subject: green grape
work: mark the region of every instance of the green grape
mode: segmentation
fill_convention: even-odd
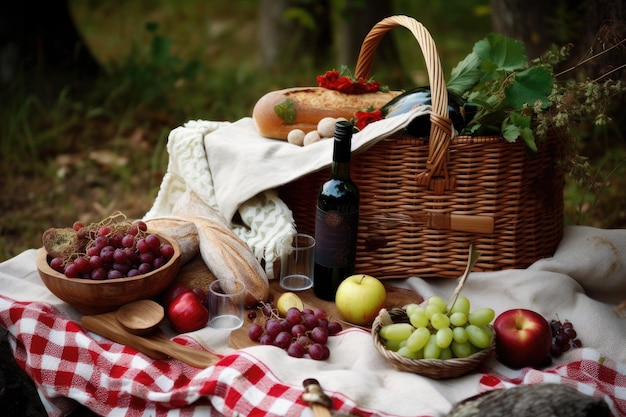
[[[405,306],[405,309],[407,316],[411,316],[414,312],[420,309],[424,309],[421,306],[415,303],[412,303]]]
[[[456,341],[453,341],[451,345],[451,349],[455,356],[459,358],[464,358],[468,357],[472,355],[472,347],[470,343],[468,342],[460,343]]]
[[[447,305],[445,301],[442,297],[438,296],[430,296],[432,297],[428,298],[427,305],[433,305],[438,306],[440,311],[443,312],[447,309]]]
[[[425,327],[427,327],[429,323],[429,320],[424,311],[419,310],[415,310],[412,314],[408,316],[411,324],[416,328]]]
[[[469,315],[470,311],[470,304],[469,300],[465,297],[464,296],[459,296],[450,310],[450,313],[460,312],[465,314],[466,316]]]
[[[412,325],[408,323],[395,323],[383,326],[379,329],[379,334],[383,339],[388,340],[401,341],[406,339],[410,336],[414,329]]]
[[[405,346],[401,348],[396,352],[400,355],[411,359],[420,359],[418,354],[417,356],[416,353],[411,351]]]
[[[442,313],[436,313],[431,316],[430,320],[431,326],[437,330],[444,328],[446,328],[450,326],[450,321],[449,317]]]
[[[438,305],[432,304],[430,304],[426,306],[425,311],[425,315],[430,319],[434,314],[438,313],[442,314],[445,312]]]
[[[395,351],[397,352],[404,342],[404,341],[385,340],[385,348],[388,350]]]
[[[452,359],[454,356],[452,351],[450,347],[446,347],[441,350],[440,356],[439,358],[443,360],[450,359]]]
[[[494,319],[495,315],[495,311],[490,308],[481,308],[471,312],[468,317],[470,324],[480,327],[489,324]]]
[[[455,312],[450,315],[450,323],[455,326],[463,326],[467,323],[468,319],[467,315],[461,312]]]
[[[483,325],[485,326],[481,326],[481,330],[483,330],[490,340],[490,342],[493,337],[493,332],[494,332],[493,328],[488,325]]]
[[[435,359],[439,358],[441,352],[441,348],[437,345],[436,340],[436,334],[431,334],[429,339],[423,349],[424,357],[426,359]]]
[[[436,345],[443,349],[449,347],[453,339],[453,330],[449,327],[439,329],[436,333]]]
[[[428,342],[431,335],[430,331],[425,327],[421,327],[414,330],[407,340],[406,345],[409,350],[416,352],[422,349],[426,344]]]
[[[468,342],[468,336],[466,331],[465,328],[461,327],[455,327],[453,330],[453,337],[455,341],[459,343],[463,343]]]
[[[468,335],[469,342],[476,347],[480,349],[486,348],[490,345],[491,339],[480,327],[470,324],[465,328]]]

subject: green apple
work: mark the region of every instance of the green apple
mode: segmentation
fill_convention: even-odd
[[[386,300],[386,291],[384,286],[378,279],[368,275],[362,274],[355,274],[344,279],[338,287],[335,297],[335,303],[338,310],[344,319],[351,323],[359,325],[364,325],[372,323],[380,311],[384,307]]]

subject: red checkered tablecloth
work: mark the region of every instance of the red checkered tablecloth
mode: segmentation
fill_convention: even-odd
[[[304,416],[313,415],[307,405],[300,398],[302,387],[283,383],[268,366],[246,351],[241,351],[225,356],[214,366],[204,369],[197,369],[175,360],[153,360],[129,347],[115,343],[86,331],[78,324],[61,316],[56,309],[45,303],[33,302],[18,302],[0,295],[0,324],[9,330],[11,345],[17,362],[35,382],[41,397],[50,416],[63,416],[79,402],[100,415],[153,416],[175,415],[180,416],[206,415],[287,416]],[[541,370],[527,368],[515,371],[499,365],[484,368],[476,392],[522,384],[535,384],[543,382],[557,382],[572,385],[582,392],[603,398],[609,405],[615,416],[626,416],[626,370],[624,365],[603,357],[593,349],[576,349],[576,355],[569,355],[569,362]],[[335,410],[360,416],[393,416],[382,410],[361,408],[356,402],[338,392],[330,392]],[[175,340],[184,344],[195,344],[194,339],[179,335]],[[432,416],[416,410],[416,415]]]

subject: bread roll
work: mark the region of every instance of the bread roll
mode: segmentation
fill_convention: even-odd
[[[319,87],[297,87],[269,92],[259,99],[254,107],[252,116],[259,133],[265,137],[286,140],[290,131],[294,129],[300,129],[306,133],[316,130],[319,121],[326,117],[338,118],[343,117],[349,120],[354,118],[355,112],[367,110],[369,107],[380,108],[402,92],[398,91],[357,94],[346,94],[337,91]],[[277,105],[285,104],[288,99],[292,101],[293,109],[286,112],[290,115],[296,117],[292,124],[277,114],[275,109]]]
[[[81,236],[72,228],[51,228],[44,231],[42,238],[43,245],[50,257],[59,257],[67,260],[71,255],[84,253],[88,241],[85,236]]]

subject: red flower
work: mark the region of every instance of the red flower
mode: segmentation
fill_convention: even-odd
[[[377,109],[372,111],[360,111],[355,113],[356,119],[357,119],[355,124],[358,129],[362,130],[369,124],[383,119],[383,117],[381,109]]]
[[[367,81],[362,78],[356,79],[350,75],[343,75],[348,72],[345,68],[342,68],[342,73],[336,70],[328,71],[323,75],[317,75],[317,81],[319,86],[325,88],[338,91],[347,94],[361,94],[379,91],[381,87],[380,83],[376,81]]]

